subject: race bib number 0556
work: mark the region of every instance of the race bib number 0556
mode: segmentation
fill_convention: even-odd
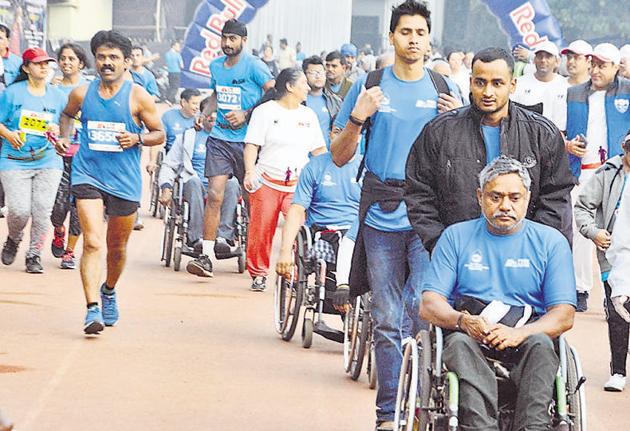
[[[32,111],[24,109],[22,109],[19,120],[19,130],[28,134],[40,136],[45,136],[48,129],[53,120],[52,114]]]
[[[88,121],[87,123],[89,143],[88,145],[91,150],[107,152],[122,152],[123,150],[120,146],[116,136],[125,131],[126,127],[124,123],[95,121]]]
[[[241,88],[237,87],[224,86],[216,85],[217,103],[218,109],[232,111],[238,110],[242,110]]]

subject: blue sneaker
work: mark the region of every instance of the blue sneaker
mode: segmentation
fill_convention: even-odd
[[[105,284],[103,284],[101,288],[101,301],[103,309],[103,319],[106,326],[113,326],[118,322],[119,316],[116,298],[116,293],[108,294],[104,293]]]
[[[104,329],[104,325],[103,318],[100,308],[97,306],[93,306],[88,308],[85,320],[84,329],[85,334],[95,335],[100,333]]]

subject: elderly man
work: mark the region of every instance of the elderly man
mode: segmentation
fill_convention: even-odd
[[[445,339],[443,359],[448,369],[455,372],[460,380],[460,429],[499,430],[498,398],[495,371],[485,358],[490,357],[507,363],[511,369],[510,377],[518,392],[512,430],[548,429],[550,422],[549,406],[552,399],[553,382],[559,366],[559,360],[552,340],[572,328],[576,298],[570,246],[560,232],[550,227],[525,219],[530,197],[531,179],[527,169],[517,160],[502,155],[482,170],[476,197],[484,217],[455,224],[446,229],[438,242],[433,254],[430,268],[422,285],[421,317],[449,332]]]

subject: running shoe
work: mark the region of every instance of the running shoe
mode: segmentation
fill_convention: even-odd
[[[51,249],[53,256],[57,258],[61,258],[64,254],[65,250],[65,227],[61,226],[61,232],[54,228],[54,236],[53,240],[51,244]]]
[[[375,431],[393,431],[394,429],[394,422],[392,421],[382,421],[377,424]]]
[[[233,241],[226,240],[225,238],[217,237],[214,247],[215,256],[219,259],[229,258],[240,255],[241,251],[240,247],[234,245]]]
[[[7,237],[7,239],[3,247],[1,258],[3,265],[11,265],[15,260],[18,248],[19,243],[13,241],[11,238]]]
[[[62,257],[62,260],[60,266],[61,269],[74,269],[76,268],[75,257],[72,251],[66,251]]]
[[[26,258],[26,271],[27,273],[36,274],[42,274],[44,271],[43,267],[41,264],[41,260],[40,256],[31,256]]]
[[[101,301],[103,309],[102,311],[102,315],[105,326],[114,326],[117,322],[119,318],[119,314],[117,305],[116,294],[115,290],[112,294],[106,294],[104,291],[106,285],[104,282],[101,288]]]
[[[0,218],[4,218],[7,214],[8,212],[8,208],[5,206],[1,207],[0,208]]]
[[[94,335],[99,334],[104,328],[103,317],[101,311],[97,305],[88,308],[85,320],[84,327],[84,334]]]
[[[187,272],[200,277],[213,277],[213,268],[212,263],[209,257],[202,254],[197,258],[189,261],[186,268]]]
[[[252,284],[251,286],[251,290],[257,292],[263,292],[266,288],[266,277],[262,276],[258,276],[253,278]]]
[[[604,386],[604,390],[610,392],[621,392],[624,390],[626,382],[626,377],[620,374],[613,374],[609,379]]]
[[[140,217],[138,217],[135,222],[133,229],[133,230],[138,231],[139,231],[144,229],[144,225]]]
[[[587,292],[577,292],[577,300],[576,311],[579,312],[585,312],[589,309],[588,308],[587,302],[589,297],[589,293]]]

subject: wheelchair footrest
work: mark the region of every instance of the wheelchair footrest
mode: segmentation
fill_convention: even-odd
[[[344,336],[343,332],[332,328],[327,325],[321,320],[314,325],[314,332],[327,339],[333,341],[340,343],[344,343]]]

